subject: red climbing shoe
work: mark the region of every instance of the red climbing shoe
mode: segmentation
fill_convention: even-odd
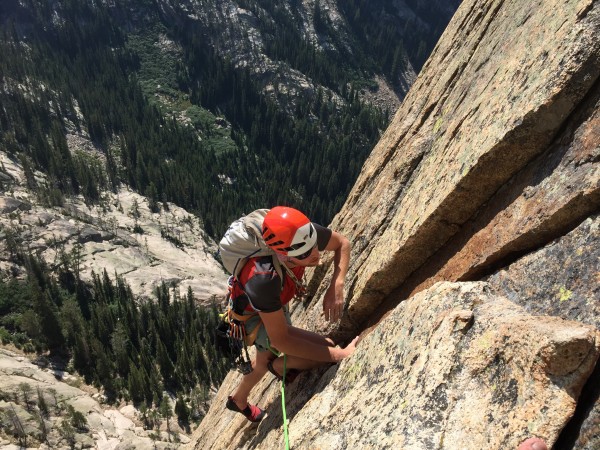
[[[248,404],[243,410],[239,408],[231,396],[229,396],[226,404],[226,408],[232,411],[242,413],[250,422],[260,422],[266,413],[258,407],[254,405]]]

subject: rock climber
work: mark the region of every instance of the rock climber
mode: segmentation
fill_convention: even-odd
[[[316,333],[292,326],[287,304],[305,288],[301,282],[305,269],[319,265],[321,252],[328,251],[334,252],[333,262],[334,266],[331,282],[323,298],[323,311],[326,321],[335,322],[342,316],[344,305],[344,283],[348,268],[351,248],[349,241],[343,235],[312,222],[301,212],[291,207],[277,206],[268,211],[263,221],[262,237],[266,243],[277,255],[249,259],[238,276],[239,286],[248,299],[247,313],[255,315],[245,323],[247,333],[251,333],[256,326],[260,326],[255,342],[256,356],[252,362],[252,371],[245,375],[225,404],[228,409],[241,413],[250,421],[258,423],[264,416],[264,411],[257,406],[249,404],[248,398],[251,391],[268,371],[281,380],[283,374],[285,353],[286,382],[291,382],[299,371],[314,368],[323,364],[339,362],[354,353],[358,337],[354,339],[345,347],[336,346],[332,340]],[[273,258],[277,258],[283,269],[283,282],[275,268]]]

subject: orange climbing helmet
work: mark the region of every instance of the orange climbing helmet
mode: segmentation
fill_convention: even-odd
[[[265,243],[277,253],[291,257],[296,257],[310,252],[316,244],[317,240],[317,234],[315,229],[311,222],[302,212],[290,207],[277,206],[269,210],[264,219],[262,233]]]

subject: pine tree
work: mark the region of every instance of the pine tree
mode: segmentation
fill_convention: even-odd
[[[165,346],[159,338],[157,344],[157,360],[164,383],[171,383],[173,379],[174,367],[173,363],[168,354]]]
[[[64,336],[62,334],[57,308],[46,293],[38,292],[34,298],[34,309],[39,319],[41,332],[44,337],[46,344],[51,351],[59,350],[65,342]]]
[[[190,415],[190,411],[183,398],[179,392],[175,406],[175,413],[177,416],[179,422],[186,424],[189,422]]]
[[[170,404],[170,400],[168,396],[164,395],[161,401],[159,409],[161,416],[165,419],[167,423],[166,424],[167,432],[170,433],[170,429],[169,422],[170,419],[173,415],[173,411]]]
[[[145,399],[143,375],[134,362],[130,360],[129,374],[128,379],[128,387],[129,395],[131,399],[134,403],[140,403]]]
[[[128,332],[122,322],[119,322],[111,336],[110,341],[116,369],[120,376],[127,377],[129,367],[130,347],[129,343]]]

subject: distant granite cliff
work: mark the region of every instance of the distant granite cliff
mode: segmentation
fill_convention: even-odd
[[[173,203],[155,213],[149,209],[149,200],[124,186],[116,193],[106,192],[100,205],[89,205],[80,197],[68,198],[61,207],[42,206],[34,190],[28,189],[22,165],[0,149],[0,276],[24,278],[27,272],[23,264],[13,260],[11,255],[15,248],[22,248],[40,256],[54,272],[67,260],[76,265],[76,269],[84,280],[91,283],[94,273],[101,276],[104,270],[111,277],[122,276],[136,295],[145,298],[155,298],[155,291],[163,282],[183,295],[191,288],[196,298],[204,304],[211,304],[214,296],[220,294],[228,276],[214,257],[218,247],[203,230],[199,219]],[[44,173],[39,172],[35,174],[42,184],[46,182]]]
[[[286,391],[291,449],[389,448],[408,449],[515,449],[526,437],[537,436],[559,449],[596,449],[600,447],[600,373],[596,367],[600,349],[600,248],[599,244],[600,204],[600,4],[592,0],[543,1],[526,4],[516,0],[464,1],[362,171],[347,201],[331,225],[353,241],[352,261],[346,285],[347,307],[342,323],[329,328],[321,316],[321,300],[331,273],[326,262],[310,278],[311,299],[293,309],[294,323],[342,339],[363,333],[357,352],[342,364],[301,375]],[[232,371],[223,384],[206,418],[195,432],[190,449],[284,448],[280,385],[268,376],[254,391],[251,400],[267,408],[268,416],[257,428],[224,408],[225,400],[241,377]]]

